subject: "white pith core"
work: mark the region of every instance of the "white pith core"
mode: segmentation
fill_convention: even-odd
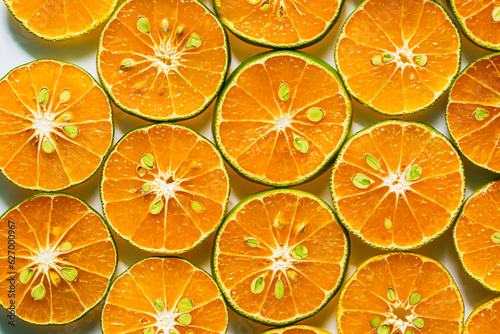
[[[288,245],[283,246],[277,249],[272,249],[274,255],[269,258],[274,262],[268,269],[273,270],[273,275],[280,271],[286,274],[286,269],[295,269],[290,263],[290,261],[296,261],[289,253],[296,247],[288,247]]]
[[[60,127],[61,125],[55,122],[54,119],[60,115],[50,113],[50,109],[46,106],[42,106],[38,105],[40,110],[35,111],[31,110],[34,119],[31,119],[32,125],[27,129],[34,129],[35,131],[34,136],[38,137],[39,147],[45,140],[49,140],[55,146],[55,144],[51,138],[51,133],[56,133],[55,129]],[[54,92],[50,92],[51,94]]]
[[[281,117],[282,118],[277,118],[275,122],[275,126],[274,129],[280,131],[284,131],[287,127],[291,127],[291,122],[292,116],[288,115],[290,114],[286,114]]]
[[[148,183],[148,184],[152,186],[151,191],[155,193],[159,197],[163,197],[167,200],[175,197],[175,192],[181,190],[179,186],[182,180],[175,179],[173,173],[164,173],[159,171],[157,175],[154,175],[154,180]]]
[[[396,300],[396,301],[389,303],[390,309],[389,313],[383,314],[386,318],[377,328],[379,328],[385,325],[392,326],[391,334],[399,330],[401,334],[405,334],[407,329],[411,327],[413,329],[416,327],[413,324],[413,320],[420,317],[414,313],[414,309],[418,304],[414,305],[410,305],[409,300],[403,301]],[[405,319],[402,319],[395,313],[399,311],[403,311],[408,314]]]
[[[178,333],[179,332],[175,329],[174,325],[179,325],[175,320],[176,318],[182,314],[183,313],[176,313],[171,311],[167,311],[165,310],[161,312],[160,311],[157,315],[153,315],[156,320],[156,323],[152,325],[157,327],[155,333],[157,333],[163,330],[164,334]]]
[[[410,184],[413,183],[408,181],[405,179],[406,169],[402,174],[394,173],[391,171],[389,171],[389,176],[385,178],[380,176],[380,177],[383,181],[381,187],[386,186],[390,187],[391,191],[391,192],[395,193],[398,198],[400,194],[401,195],[405,196],[405,190],[410,188]],[[407,169],[408,169],[412,166],[408,166]]]

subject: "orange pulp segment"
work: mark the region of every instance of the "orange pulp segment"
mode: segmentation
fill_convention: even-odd
[[[331,334],[331,333],[325,330],[311,326],[305,325],[293,325],[295,326],[291,326],[282,328],[271,329],[264,332],[261,334]]]
[[[496,334],[500,325],[500,298],[496,298],[480,306],[473,311],[466,322],[463,334]]]

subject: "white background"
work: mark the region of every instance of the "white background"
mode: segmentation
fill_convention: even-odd
[[[54,43],[41,40],[28,33],[11,15],[4,4],[0,2],[0,78],[15,67],[37,59],[50,58],[74,63],[84,68],[97,78],[96,67],[96,51],[102,26],[86,36],[73,40]],[[453,245],[451,229],[438,239],[430,244],[421,248],[417,252],[439,261],[451,272],[464,297],[467,317],[473,309],[496,296],[468,277],[460,266]],[[18,320],[16,327],[7,325],[6,311],[0,311],[0,333],[11,334],[96,334],[101,333],[99,322],[102,303],[84,318],[71,325],[60,327],[37,327]],[[303,50],[321,58],[334,66],[334,48],[340,29],[348,16],[357,6],[361,4],[363,0],[346,0],[343,11],[336,25],[323,41]],[[447,93],[431,109],[403,119],[423,121],[435,127],[442,133],[448,136],[444,115]],[[4,176],[0,174],[0,214],[33,193],[19,188],[10,183]],[[98,211],[102,212],[98,191],[100,178],[100,172],[86,182],[67,191],[82,198]],[[229,210],[242,199],[253,193],[266,189],[243,179],[229,168],[232,186]],[[231,71],[235,69],[240,62],[267,50],[244,43],[228,32],[232,53]],[[337,333],[336,318],[337,296],[320,313],[302,322]],[[356,267],[369,258],[382,252],[375,250],[364,244],[356,236],[350,235],[352,245],[348,277],[353,273]],[[137,249],[115,235],[120,259],[118,273],[122,272],[135,262],[150,255]],[[495,174],[481,170],[464,160],[466,170],[467,184],[467,196],[491,180],[496,178]],[[354,123],[352,133],[386,118],[362,106],[353,100]],[[116,135],[115,143],[125,132],[148,123],[123,112],[115,107],[114,111]],[[213,235],[194,250],[181,256],[210,271],[210,257],[213,241]],[[260,333],[265,328],[241,317],[230,311],[229,334],[243,334]],[[320,196],[332,205],[328,187],[330,170],[319,178],[298,188]],[[180,122],[212,139],[210,126],[213,110],[213,104],[203,114],[192,120]],[[490,52],[473,45],[462,34],[463,43],[462,68],[475,59]],[[211,8],[210,0],[202,0]]]

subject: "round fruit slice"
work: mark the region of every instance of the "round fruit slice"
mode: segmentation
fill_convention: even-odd
[[[480,306],[475,310],[471,314],[466,322],[465,327],[463,334],[496,334],[500,325],[500,298],[496,298]]]
[[[125,111],[134,115],[148,120],[171,121],[186,119],[196,116],[205,110],[215,98],[224,82],[229,64],[229,47],[225,30],[213,13],[197,0],[126,0],[116,11],[106,25],[101,36],[98,52],[98,72],[104,86],[116,104]]]
[[[114,134],[111,105],[104,91],[90,75],[74,65],[50,60],[41,60],[24,65],[13,70],[0,81],[0,170],[11,181],[22,188],[41,191],[52,191],[63,190],[85,181],[97,171],[112,144]]]
[[[217,14],[226,27],[239,38],[249,43],[261,46],[275,48],[302,48],[318,42],[330,31],[337,21],[342,10],[344,0],[325,0],[315,1],[299,0],[295,1],[287,0],[280,1],[274,0],[213,0],[213,4]]]
[[[12,14],[29,32],[40,38],[53,41],[64,40],[81,36],[90,32],[107,20],[112,13],[119,0],[88,0],[68,1],[46,0],[3,0]]]
[[[222,158],[216,148],[206,139],[192,130],[182,126],[165,123],[140,128],[127,133],[115,146],[104,164],[101,185],[101,197],[105,216],[115,232],[134,245],[144,250],[167,254],[175,254],[185,252],[194,248],[209,236],[222,222],[228,203],[230,187],[229,177]]]
[[[389,115],[403,115],[421,111],[432,105],[449,87],[460,69],[461,40],[459,31],[443,7],[435,0],[365,0],[346,22],[339,37],[335,52],[336,63],[349,92],[362,104],[382,114]]]
[[[322,329],[306,325],[294,325],[296,326],[291,326],[283,328],[271,329],[264,332],[261,334],[331,334],[331,333]]]
[[[492,50],[500,50],[500,2],[497,0],[475,1],[459,0],[448,0],[449,6],[457,20],[463,32],[472,42],[481,47]]]
[[[344,286],[340,294],[337,312],[337,322],[339,334],[416,334],[431,333],[462,334],[464,314],[464,304],[459,290],[448,271],[439,263],[429,258],[417,254],[407,253],[392,253],[374,257],[363,263]]]
[[[459,259],[467,273],[475,280],[491,291],[500,292],[500,181],[496,181],[488,184],[469,197],[464,206],[455,226],[454,233],[454,240]]]
[[[406,250],[418,248],[440,236],[452,223],[460,210],[465,194],[465,181],[463,165],[458,153],[448,139],[429,126],[420,123],[393,120],[378,123],[356,134],[344,145],[333,167],[330,187],[336,212],[344,225],[364,242],[373,247],[385,250]]]
[[[481,58],[469,65],[460,75],[455,82],[450,92],[446,115],[447,124],[450,134],[460,150],[473,164],[500,174],[500,117],[500,61],[500,54],[492,54]]]
[[[266,191],[250,196],[238,204],[226,218],[217,235],[214,246],[212,263],[214,275],[226,299],[237,313],[257,322],[273,326],[287,325],[313,315],[320,311],[336,293],[343,281],[349,258],[349,241],[347,233],[337,221],[331,208],[322,200],[311,194],[296,190],[283,189]]]
[[[110,232],[100,215],[78,198],[64,194],[37,194],[25,200],[5,213],[0,219],[0,288],[7,292],[15,287],[15,296],[4,292],[0,296],[0,304],[7,309],[14,304],[17,317],[28,322],[39,325],[61,325],[70,323],[82,317],[95,307],[104,298],[115,272],[118,260],[116,248]]]
[[[226,159],[237,172],[252,181],[276,187],[286,187],[300,184],[311,180],[324,172],[350,131],[351,123],[351,101],[341,81],[333,68],[318,58],[303,53],[292,51],[276,51],[254,57],[246,61],[231,75],[222,92],[217,103],[214,118],[214,136],[217,144]]]
[[[118,334],[125,333],[150,334],[161,333],[165,334],[180,333],[186,334],[195,333],[226,333],[228,322],[228,312],[222,296],[217,286],[213,280],[206,272],[187,261],[179,258],[159,257],[152,257],[140,261],[133,265],[115,280],[105,301],[101,318],[102,334]]]

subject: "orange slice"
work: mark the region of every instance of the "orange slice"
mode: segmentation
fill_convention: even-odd
[[[238,204],[225,219],[216,237],[212,261],[213,273],[227,301],[237,313],[252,320],[268,325],[277,326],[287,325],[313,315],[320,311],[338,291],[345,275],[349,257],[349,239],[347,233],[337,221],[332,210],[325,202],[313,195],[298,190],[284,189],[266,191],[250,196]]]
[[[331,334],[331,333],[322,329],[306,325],[294,325],[296,326],[291,326],[283,328],[271,329],[264,332],[261,334]]]
[[[287,187],[307,182],[320,175],[327,169],[351,129],[351,101],[334,69],[320,59],[303,53],[292,51],[275,51],[249,59],[238,67],[228,80],[220,96],[215,110],[213,131],[216,142],[225,158],[238,173],[252,181],[276,187]]]
[[[403,115],[421,111],[432,105],[449,87],[460,69],[461,40],[459,31],[443,7],[435,0],[365,0],[346,22],[339,37],[335,52],[337,66],[349,92],[362,104],[380,113],[387,115]]]
[[[173,121],[190,118],[198,115],[208,107],[217,95],[225,79],[229,63],[229,47],[225,30],[213,13],[197,0],[127,0],[120,6],[107,23],[101,35],[98,52],[98,72],[104,86],[116,104],[125,111],[134,115],[148,120]]]
[[[113,230],[123,238],[143,250],[168,254],[177,254],[193,249],[215,231],[222,221],[226,210],[230,192],[229,177],[222,158],[216,148],[206,139],[192,130],[182,126],[164,123],[140,128],[127,133],[115,146],[104,164],[101,185],[101,197],[105,215]]]
[[[85,0],[69,1],[47,0],[3,0],[12,14],[29,32],[40,38],[52,41],[64,40],[81,36],[90,32],[107,20],[117,5],[118,0]]]
[[[459,290],[448,271],[439,263],[429,258],[417,254],[407,253],[393,253],[374,257],[363,263],[344,286],[340,294],[337,312],[337,321],[339,334],[390,334],[418,334],[431,333],[462,334],[464,314],[464,304]]]
[[[204,333],[209,334],[226,333],[228,322],[228,312],[222,296],[217,286],[213,280],[206,272],[187,261],[179,258],[159,257],[152,257],[140,261],[133,265],[115,280],[105,301],[101,318],[102,334],[120,334],[125,332],[137,334],[162,333]]]
[[[0,170],[11,181],[22,188],[41,191],[54,191],[66,189],[83,182],[92,176],[97,170],[111,147],[114,134],[111,105],[104,91],[88,73],[75,65],[51,60],[40,60],[18,67],[6,75],[0,82]]]
[[[37,194],[23,201],[6,212],[0,219],[0,288],[7,292],[15,286],[13,293],[1,293],[0,304],[7,309],[14,303],[17,318],[38,325],[61,325],[70,323],[82,317],[95,307],[105,296],[115,272],[118,259],[115,245],[110,232],[100,215],[78,198],[63,194]]]
[[[473,164],[497,173],[500,173],[500,117],[500,61],[500,54],[492,54],[481,58],[472,63],[462,72],[455,82],[451,90],[447,107],[446,118],[450,134],[460,150]]]
[[[212,0],[215,10],[221,20],[231,32],[241,39],[249,43],[265,47],[280,48],[302,48],[318,42],[332,29],[340,15],[345,0],[327,0],[315,1],[299,0],[295,1],[257,0],[244,0],[240,1],[222,0]]]
[[[408,122],[393,120],[378,123],[356,134],[344,145],[333,167],[330,187],[335,209],[341,221],[349,230],[363,241],[373,247],[385,250],[406,250],[418,248],[440,236],[452,224],[459,212],[465,196],[465,182],[463,165],[458,153],[448,139],[429,126],[422,123]]]
[[[496,298],[480,306],[475,310],[471,314],[466,322],[463,334],[496,334],[500,325],[500,298]]]
[[[500,181],[496,181],[488,184],[470,196],[466,202],[458,219],[454,231],[454,236],[455,246],[460,260],[464,268],[469,275],[487,289],[496,292],[500,292],[500,190]]]

